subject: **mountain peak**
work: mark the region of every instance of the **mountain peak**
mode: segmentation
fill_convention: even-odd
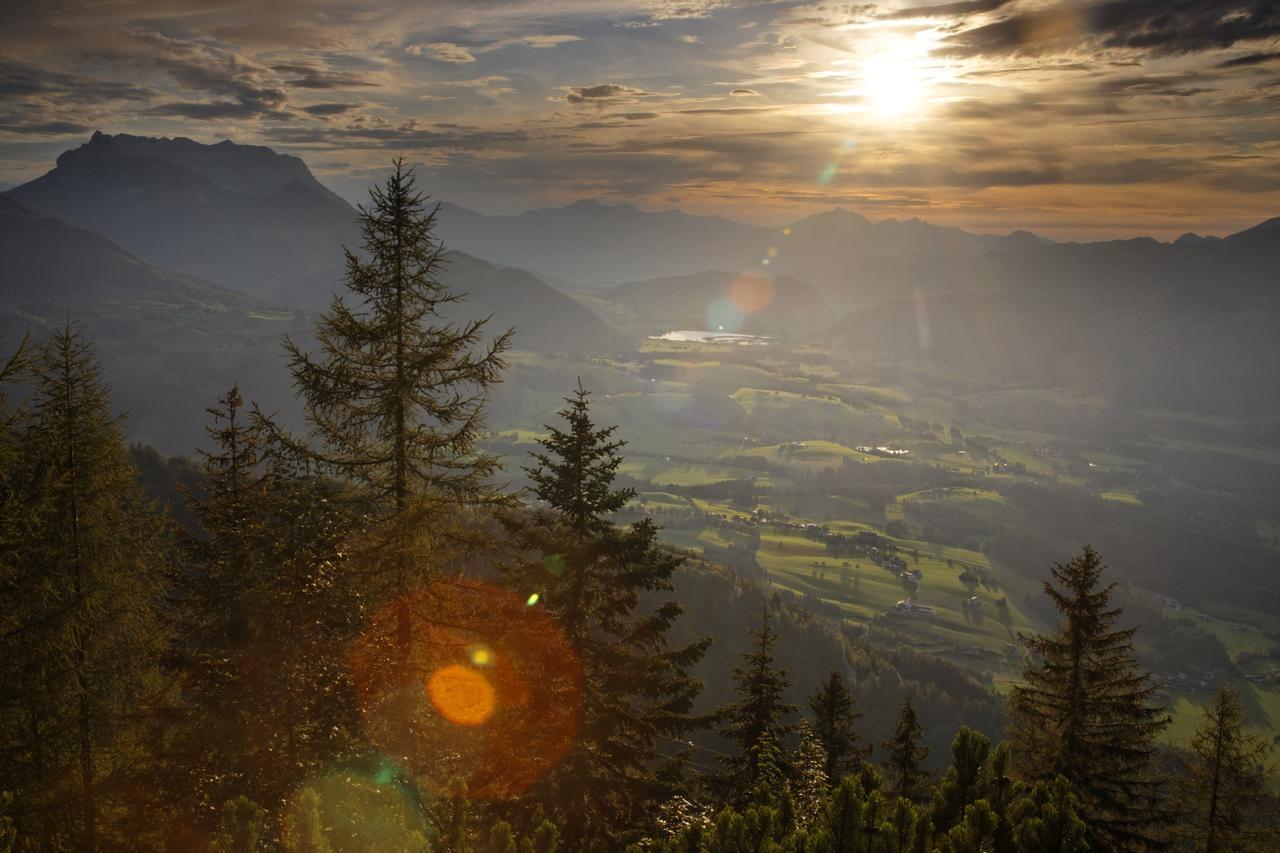
[[[201,143],[186,137],[149,137],[126,134],[109,134],[97,129],[86,143],[61,155],[58,160],[58,166],[124,158],[153,158],[189,170],[219,188],[253,196],[267,196],[292,183],[299,183],[322,191],[335,200],[339,199],[320,184],[302,160],[294,156],[280,154],[265,146],[239,144],[226,139],[213,145]]]

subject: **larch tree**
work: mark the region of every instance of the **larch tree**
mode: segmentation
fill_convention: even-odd
[[[616,426],[598,427],[591,418],[589,393],[580,383],[559,414],[562,422],[550,425],[527,471],[540,504],[527,518],[513,521],[514,539],[523,552],[508,571],[507,582],[524,593],[533,592],[554,615],[576,655],[582,671],[580,732],[571,750],[542,786],[547,811],[556,817],[565,846],[575,850],[620,849],[624,834],[651,820],[650,805],[674,795],[671,765],[678,763],[687,736],[703,722],[690,712],[702,684],[689,673],[706,651],[708,639],[677,647],[668,644],[668,633],[684,609],[672,599],[672,577],[684,560],[659,545],[657,527],[647,518],[622,528],[610,518],[634,496],[632,490],[615,486],[623,442],[615,438]]]
[[[488,388],[500,379],[511,331],[488,340],[485,317],[455,325],[444,314],[463,297],[449,291],[440,279],[447,262],[445,249],[435,235],[438,211],[417,188],[412,171],[399,158],[384,185],[372,188],[369,206],[359,208],[360,251],[345,249],[347,296],[336,296],[316,327],[317,353],[306,352],[293,340],[285,340],[296,391],[304,402],[309,430],[307,452],[329,472],[351,483],[361,509],[370,519],[369,544],[361,555],[370,574],[381,580],[382,596],[399,600],[438,570],[444,550],[481,541],[464,519],[467,511],[506,502],[492,478],[499,468],[497,458],[478,449]],[[393,643],[406,658],[417,617],[404,603]]]
[[[869,746],[864,745],[856,727],[857,720],[861,718],[844,678],[840,673],[833,671],[809,699],[809,706],[813,714],[813,728],[825,752],[825,770],[829,785],[836,786],[847,775],[856,771],[869,754]]]
[[[893,734],[882,744],[887,754],[884,766],[889,793],[898,798],[916,800],[921,797],[927,782],[927,772],[924,763],[929,751],[922,744],[924,730],[918,719],[910,693],[909,692],[899,709],[898,718]]]
[[[788,767],[787,740],[796,728],[789,719],[798,709],[784,700],[791,683],[789,671],[776,667],[774,653],[777,638],[766,606],[762,612],[761,628],[751,632],[754,645],[732,672],[739,700],[721,710],[719,732],[733,747],[733,752],[722,759],[721,785],[730,804],[738,806],[751,802],[760,788],[775,793],[783,790]]]
[[[1179,836],[1193,849],[1205,853],[1225,853],[1229,851],[1261,850],[1280,842],[1275,822],[1265,819],[1269,809],[1273,815],[1278,804],[1269,784],[1275,769],[1269,765],[1269,746],[1263,739],[1248,730],[1245,710],[1236,693],[1226,686],[1220,687],[1189,744],[1191,755],[1186,771],[1177,781],[1175,789],[1177,803],[1182,814]]]
[[[164,687],[157,665],[165,644],[159,610],[168,548],[161,520],[141,494],[100,369],[86,337],[70,323],[41,347],[32,366],[33,393],[21,435],[27,488],[34,490],[39,516],[28,525],[17,565],[6,571],[6,583],[22,590],[6,620],[4,657],[20,665],[14,681],[5,684],[5,718],[21,720],[24,737],[4,749],[29,784],[15,791],[18,831],[41,844],[91,851],[145,834],[136,784],[154,728],[148,725]]]
[[[275,441],[261,414],[247,410],[238,388],[233,386],[209,411],[211,449],[201,451],[205,479],[201,495],[188,498],[201,535],[186,538],[187,564],[173,574],[175,623],[173,658],[181,675],[187,715],[179,740],[187,803],[207,825],[216,819],[226,803],[242,796],[261,804],[278,804],[313,769],[351,742],[355,723],[344,651],[363,613],[361,595],[352,588],[340,554],[353,524],[324,483],[307,474],[305,462]]]
[[[1114,585],[1101,583],[1105,564],[1089,546],[1067,564],[1054,564],[1045,591],[1062,617],[1054,636],[1024,635],[1023,640],[1036,658],[1025,667],[1022,683],[1011,691],[1009,728],[1015,760],[1022,775],[1030,781],[1052,782],[1059,774],[1070,783],[1079,798],[1081,811],[1095,845],[1119,849],[1143,848],[1159,840],[1155,834],[1161,819],[1161,786],[1151,770],[1156,738],[1169,722],[1163,710],[1150,705],[1155,689],[1148,674],[1139,668],[1132,645],[1134,629],[1116,629],[1115,624],[1122,611],[1110,604]]]

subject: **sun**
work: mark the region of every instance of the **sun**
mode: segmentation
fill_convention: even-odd
[[[921,38],[893,38],[879,43],[861,63],[857,76],[858,83],[855,89],[869,112],[885,117],[901,117],[918,113],[924,108],[931,82],[928,60],[928,43]]]
[[[926,84],[918,62],[908,59],[889,57],[878,57],[867,61],[862,68],[862,95],[870,110],[879,115],[891,117],[911,114],[919,109],[924,99]]]

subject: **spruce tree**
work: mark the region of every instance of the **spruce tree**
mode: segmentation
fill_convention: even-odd
[[[1226,686],[1220,687],[1190,742],[1190,761],[1176,788],[1178,805],[1183,815],[1178,835],[1195,850],[1205,853],[1262,849],[1279,840],[1273,821],[1267,821],[1267,811],[1275,812],[1277,803],[1269,784],[1274,769],[1268,765],[1269,747],[1261,738],[1247,730],[1244,708],[1235,692]]]
[[[731,804],[740,806],[750,801],[759,789],[776,792],[781,790],[789,765],[785,743],[796,727],[788,719],[798,709],[783,699],[791,683],[789,671],[775,666],[774,649],[777,639],[766,605],[762,611],[761,628],[750,633],[755,645],[743,657],[743,663],[732,670],[739,700],[720,711],[720,735],[734,746],[734,751],[722,760],[721,786]]]
[[[527,472],[542,506],[513,528],[525,555],[509,572],[508,581],[522,592],[531,591],[554,613],[582,668],[581,725],[576,744],[542,787],[549,811],[557,817],[564,845],[573,850],[619,849],[626,832],[653,818],[648,807],[675,794],[670,771],[659,760],[672,744],[681,744],[701,721],[690,713],[701,683],[688,672],[706,652],[707,640],[680,647],[669,646],[666,636],[683,609],[669,596],[674,574],[684,560],[659,545],[656,528],[647,518],[622,529],[609,518],[629,501],[634,492],[613,485],[622,459],[615,427],[597,427],[591,419],[589,394],[580,383],[560,414],[564,425],[551,425]]]
[[[329,471],[353,483],[362,508],[374,523],[363,562],[381,578],[384,594],[398,599],[428,578],[446,546],[478,542],[461,518],[467,510],[504,502],[492,478],[499,468],[496,458],[478,449],[488,388],[500,378],[511,332],[486,340],[486,318],[454,325],[443,313],[462,299],[439,280],[447,262],[444,248],[435,235],[438,211],[417,188],[412,171],[398,158],[384,186],[372,188],[370,205],[359,209],[358,221],[363,242],[360,253],[345,248],[347,299],[338,295],[315,328],[319,349],[314,355],[285,340],[296,391],[303,401],[310,430],[307,451]],[[430,616],[410,613],[405,605],[394,640],[406,656],[415,619]]]
[[[825,770],[829,785],[836,786],[848,774],[856,771],[861,762],[867,758],[870,750],[862,742],[856,728],[856,722],[862,715],[856,710],[854,700],[841,674],[833,671],[809,699],[809,706],[814,716],[813,727],[825,751]]]
[[[4,730],[6,763],[23,783],[15,792],[18,831],[44,846],[92,851],[125,838],[140,844],[144,836],[141,811],[147,806],[134,795],[152,731],[141,722],[153,715],[163,686],[156,666],[165,643],[158,614],[167,548],[159,517],[141,495],[99,367],[85,336],[69,324],[41,347],[32,367],[33,394],[22,431],[23,481],[40,513],[28,526],[4,582],[22,593],[10,598],[0,658],[13,663],[3,688],[4,719],[22,723]]]
[[[896,797],[917,801],[922,795],[927,781],[927,771],[923,765],[929,750],[921,744],[924,731],[917,717],[910,692],[899,709],[898,718],[893,735],[882,744],[887,753],[884,766],[890,793]]]
[[[1154,830],[1160,819],[1160,786],[1150,770],[1156,737],[1169,722],[1162,710],[1149,705],[1155,689],[1148,675],[1138,667],[1132,645],[1134,629],[1121,630],[1114,627],[1121,610],[1110,605],[1114,584],[1102,585],[1103,564],[1098,554],[1088,546],[1066,565],[1055,564],[1044,589],[1063,618],[1054,636],[1023,636],[1024,642],[1040,662],[1028,662],[1021,684],[1014,688],[1009,700],[1011,741],[1021,774],[1031,781],[1051,782],[1060,774],[1074,787],[1094,845],[1122,849],[1147,846],[1156,841]]]

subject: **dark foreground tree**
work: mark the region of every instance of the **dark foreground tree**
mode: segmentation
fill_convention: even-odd
[[[646,519],[621,529],[609,518],[632,498],[633,492],[613,485],[621,460],[614,427],[597,427],[590,417],[590,394],[580,384],[560,414],[564,424],[551,425],[529,469],[535,495],[545,504],[528,520],[513,525],[523,553],[507,580],[523,593],[533,591],[552,612],[578,658],[582,672],[580,733],[569,753],[543,787],[546,808],[557,818],[565,847],[576,850],[618,850],[625,835],[653,819],[654,804],[672,795],[672,767],[660,763],[661,752],[683,742],[700,721],[689,714],[701,684],[688,672],[704,655],[708,640],[677,648],[668,645],[667,634],[683,608],[670,598],[673,575],[683,560],[659,545],[656,527]]]
[[[884,766],[889,792],[900,799],[921,800],[927,781],[927,773],[924,763],[929,751],[922,744],[924,730],[917,717],[910,692],[900,707],[894,732],[883,745],[887,754]]]
[[[869,748],[863,744],[855,725],[861,715],[856,709],[854,700],[841,674],[833,671],[809,699],[809,706],[814,715],[813,728],[825,752],[825,768],[828,784],[835,786],[847,775],[857,770],[862,761],[868,757]]]
[[[183,806],[200,822],[211,825],[227,802],[243,796],[256,803],[280,803],[314,769],[353,741],[355,723],[345,650],[363,614],[362,598],[353,587],[341,553],[352,521],[332,498],[332,488],[306,473],[305,466],[271,439],[271,432],[257,414],[246,410],[238,388],[233,387],[211,410],[210,449],[201,452],[205,477],[201,495],[188,499],[202,534],[185,539],[186,564],[172,576],[175,621],[173,659],[182,678],[184,713],[171,763],[180,765]]]
[[[1114,627],[1121,610],[1110,605],[1114,584],[1102,585],[1103,564],[1098,554],[1088,546],[1066,565],[1055,564],[1045,591],[1063,618],[1054,636],[1024,635],[1023,640],[1039,662],[1026,665],[1022,684],[1013,689],[1010,699],[1010,732],[1016,764],[1026,779],[1050,783],[1060,774],[1074,787],[1095,846],[1117,849],[1142,848],[1158,841],[1157,830],[1162,820],[1160,786],[1151,769],[1156,737],[1169,723],[1162,709],[1149,706],[1155,688],[1136,662],[1132,644],[1134,629],[1120,630]]]
[[[296,391],[304,402],[310,430],[308,452],[329,471],[353,484],[361,509],[373,521],[362,562],[385,596],[402,600],[408,591],[424,584],[458,541],[473,542],[461,520],[467,510],[503,502],[492,476],[498,471],[498,460],[478,449],[488,388],[500,379],[510,332],[486,341],[486,319],[454,325],[443,314],[461,299],[440,282],[446,252],[434,234],[437,211],[417,189],[412,172],[399,159],[384,185],[371,189],[371,206],[359,208],[362,252],[346,250],[348,298],[336,297],[317,325],[318,354],[304,352],[294,341],[286,340]],[[393,643],[406,656],[415,618],[406,605]]]
[[[1269,747],[1261,738],[1248,731],[1244,708],[1235,692],[1226,686],[1220,687],[1190,743],[1191,757],[1187,768],[1176,787],[1178,806],[1183,815],[1181,836],[1193,849],[1207,853],[1271,849],[1280,841],[1274,816],[1279,803],[1268,785],[1274,769],[1269,766]]]
[[[147,803],[140,784],[161,682],[157,666],[164,645],[158,615],[167,549],[160,522],[140,493],[105,384],[86,337],[69,325],[41,347],[33,367],[34,393],[21,435],[23,460],[13,467],[36,515],[29,519],[4,578],[6,590],[2,658],[8,663],[2,688],[4,782],[16,795],[11,808],[19,834],[39,846],[94,851],[108,838],[132,837],[143,843],[147,827],[141,814]]]
[[[783,790],[789,764],[786,743],[796,726],[789,719],[797,709],[783,699],[791,683],[789,671],[776,667],[774,656],[777,635],[772,627],[767,606],[762,613],[761,628],[752,632],[753,646],[733,672],[738,701],[721,710],[720,734],[734,747],[733,752],[722,760],[721,786],[729,803],[738,806],[746,805],[761,789],[775,795]]]

